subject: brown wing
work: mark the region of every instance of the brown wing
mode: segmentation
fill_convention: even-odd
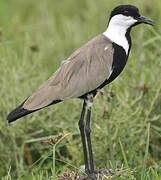
[[[30,110],[34,110],[42,108],[48,105],[56,100],[63,100],[71,98],[76,98],[81,96],[95,89],[101,85],[106,79],[108,79],[112,71],[113,53],[113,49],[111,41],[104,36],[100,35],[90,41],[85,45],[81,48],[76,51],[68,58],[66,62],[61,65],[59,69],[55,72],[51,78],[27,99],[23,106],[23,108]]]

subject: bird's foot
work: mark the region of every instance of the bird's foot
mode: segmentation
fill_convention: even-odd
[[[89,179],[92,180],[97,180],[97,173],[93,172],[92,173],[90,172],[86,172],[86,174],[87,174]]]
[[[104,168],[105,169],[94,170],[94,172],[91,172],[93,173],[86,171],[88,172],[86,172],[90,180],[95,180],[99,179],[100,180],[104,179],[104,177],[107,177],[112,175],[113,173],[112,169],[108,169]]]

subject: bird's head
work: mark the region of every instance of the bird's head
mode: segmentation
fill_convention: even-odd
[[[109,21],[109,25],[118,26],[123,28],[128,29],[139,24],[143,23],[151,25],[155,24],[154,23],[152,20],[144,16],[141,16],[139,12],[139,9],[137,7],[130,5],[121,5],[113,9],[113,12],[112,10],[111,15]]]

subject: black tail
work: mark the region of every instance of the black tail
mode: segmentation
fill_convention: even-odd
[[[22,103],[22,104],[8,114],[7,119],[8,123],[9,123],[13,122],[22,117],[32,113],[39,110],[41,109],[32,110],[28,110],[23,108],[23,104],[24,104],[26,100]],[[54,101],[45,107],[61,102],[61,100],[56,100]],[[43,108],[45,108],[44,106]]]
[[[37,110],[32,111],[24,109],[21,104],[20,106],[19,106],[8,114],[7,119],[8,123],[9,123],[13,122],[22,117],[32,113]]]

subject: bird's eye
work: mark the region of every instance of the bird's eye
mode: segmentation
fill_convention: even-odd
[[[126,16],[129,16],[129,13],[126,9],[125,12],[124,10],[122,14]]]

